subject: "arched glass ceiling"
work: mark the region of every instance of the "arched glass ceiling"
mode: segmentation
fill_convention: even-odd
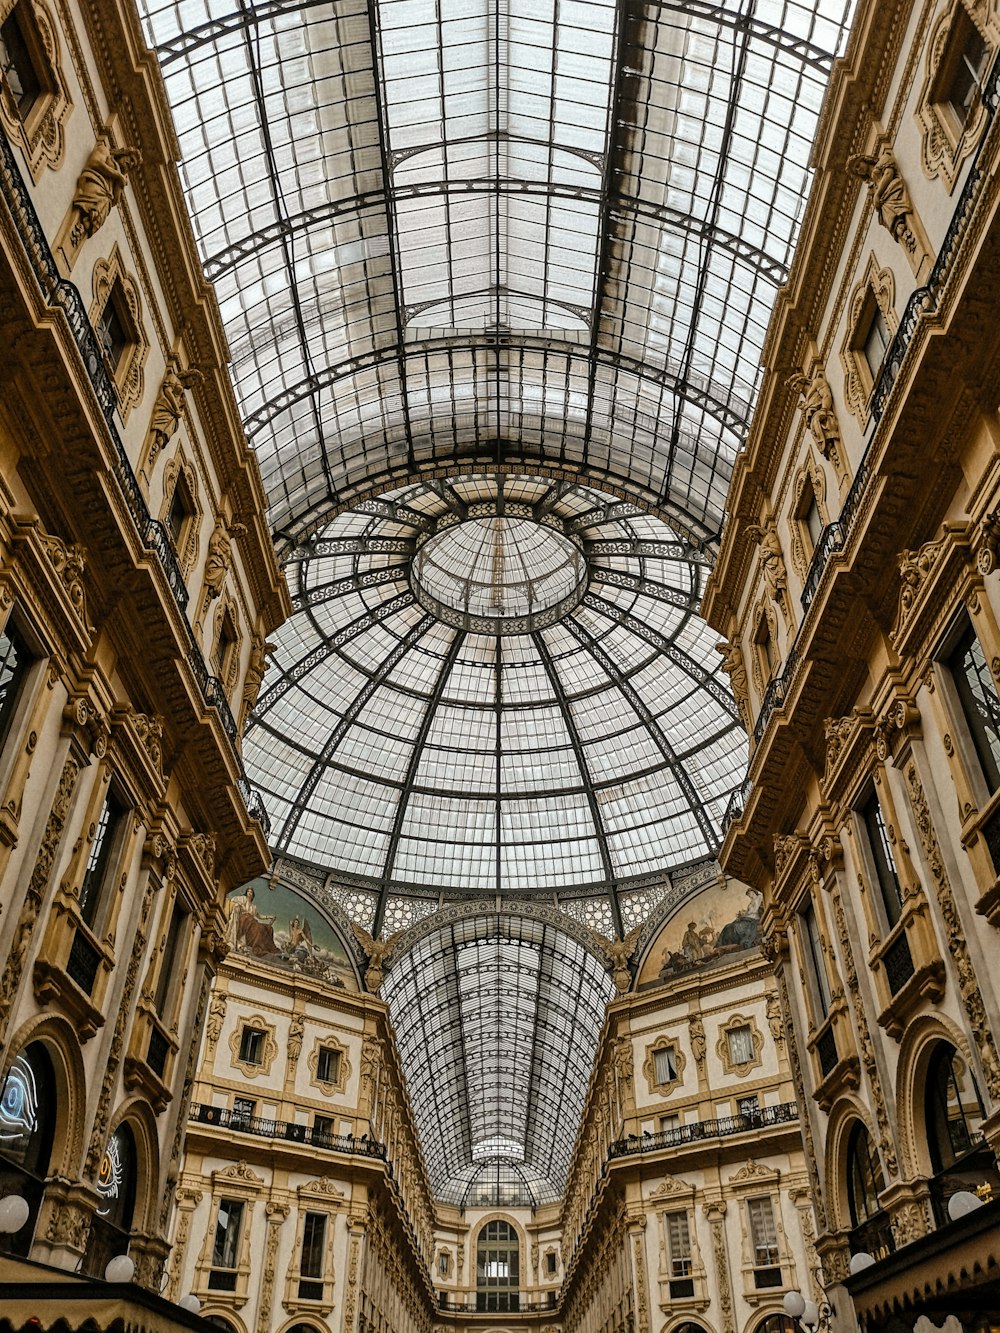
[[[614,930],[623,934],[617,893],[638,878],[715,853],[727,798],[743,777],[747,746],[715,647],[716,637],[696,614],[709,564],[658,519],[579,485],[539,478],[475,475],[417,484],[343,514],[293,556],[287,568],[296,613],[277,634],[274,662],[244,738],[246,767],[271,811],[273,850],[328,867],[340,881],[368,886],[381,895],[372,933],[378,933],[389,894],[555,896],[568,891],[608,894]],[[444,542],[450,552],[447,570],[432,562]]]
[[[488,461],[555,470],[617,487],[668,515],[675,528],[702,544],[718,535],[734,455],[747,428],[767,318],[789,262],[806,186],[809,147],[832,58],[843,42],[850,0],[664,0],[642,4],[586,0],[139,0],[149,40],[159,53],[178,131],[187,195],[207,274],[215,281],[232,352],[236,394],[268,488],[272,525],[281,544],[301,541],[344,504],[445,465],[458,472]]]
[[[603,965],[579,939],[536,915],[482,913],[437,926],[430,919],[411,946],[394,957],[383,982],[432,1189],[438,1199],[464,1206],[554,1202],[561,1196],[605,1010],[615,991]]]

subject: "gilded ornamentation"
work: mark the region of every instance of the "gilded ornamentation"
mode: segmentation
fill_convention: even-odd
[[[118,205],[131,171],[135,170],[141,163],[141,154],[133,148],[113,148],[106,136],[101,135],[97,140],[78,179],[72,202],[73,217],[68,240],[74,250],[79,248],[86,239],[93,237],[106,221],[112,209]]]
[[[79,771],[79,764],[71,756],[65,762],[33,869],[24,901],[15,928],[13,939],[0,982],[0,1040],[4,1036],[15,996],[23,973],[32,935],[43,897],[48,885]]]
[[[925,857],[932,876],[947,938],[948,948],[956,968],[961,996],[978,1049],[989,1094],[994,1102],[1000,1099],[1000,1063],[991,1026],[965,940],[965,933],[915,763],[911,761],[906,767],[906,781],[916,825]]]
[[[368,959],[368,965],[365,975],[365,986],[370,993],[377,993],[381,986],[385,968],[388,964],[386,960],[397,940],[402,932],[397,931],[386,940],[375,939],[360,925],[352,923],[353,930]]]

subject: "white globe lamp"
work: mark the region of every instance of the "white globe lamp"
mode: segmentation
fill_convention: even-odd
[[[799,1319],[805,1310],[806,1306],[806,1302],[803,1296],[797,1291],[790,1291],[785,1294],[782,1304],[786,1315],[792,1319]]]
[[[27,1201],[21,1196],[16,1194],[7,1196],[0,1201],[0,1233],[7,1234],[13,1234],[20,1230],[27,1222],[30,1210]]]
[[[135,1263],[128,1254],[121,1254],[113,1257],[106,1266],[105,1273],[105,1279],[112,1283],[131,1283],[135,1273]]]

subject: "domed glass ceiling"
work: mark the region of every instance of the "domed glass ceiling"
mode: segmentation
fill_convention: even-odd
[[[388,893],[542,894],[598,889],[613,895],[632,879],[714,853],[726,800],[743,775],[747,749],[711,631],[696,615],[708,562],[657,519],[582,486],[523,476],[467,476],[415,485],[343,514],[288,562],[295,614],[276,636],[275,665],[250,720],[245,742],[247,768],[271,810],[274,848]]]

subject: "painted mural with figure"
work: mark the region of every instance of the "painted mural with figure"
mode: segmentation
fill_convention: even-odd
[[[355,988],[354,975],[346,950],[334,928],[316,906],[285,885],[258,878],[229,895],[226,906],[226,941],[232,953],[246,956],[268,965],[303,973],[335,985]]]
[[[647,954],[639,978],[639,984],[684,974],[710,965],[732,955],[759,946],[761,894],[737,882],[720,883],[716,882],[681,903],[662,929],[657,940]]]

